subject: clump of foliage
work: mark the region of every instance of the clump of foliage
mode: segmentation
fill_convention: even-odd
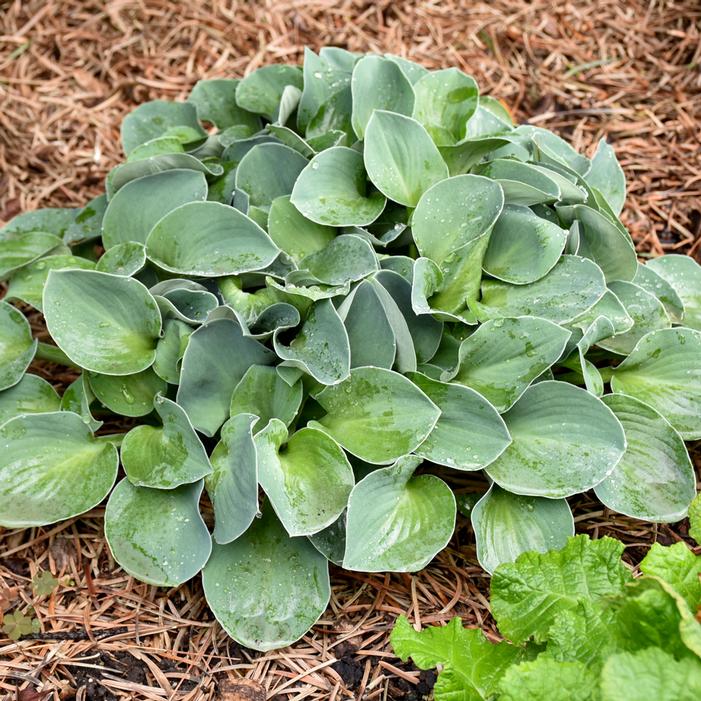
[[[124,118],[121,132],[126,161],[108,173],[104,193],[80,209],[45,209],[20,215],[0,231],[0,278],[10,280],[0,316],[0,524],[14,528],[49,524],[86,512],[108,496],[104,530],[115,558],[129,574],[156,585],[177,586],[201,572],[208,603],[225,629],[242,644],[264,650],[296,640],[318,619],[329,599],[328,560],[359,571],[410,571],[422,568],[449,542],[457,518],[450,473],[483,470],[493,484],[472,512],[480,560],[488,571],[526,550],[561,547],[574,530],[567,497],[593,488],[606,506],[641,519],[670,522],[684,516],[694,493],[694,475],[683,440],[701,436],[701,268],[690,258],[671,255],[639,265],[630,236],[619,220],[626,184],[612,149],[602,141],[590,160],[547,129],[514,124],[500,101],[480,94],[474,80],[457,69],[431,71],[401,58],[328,49],[305,53],[304,66],[268,65],[241,79],[198,82],[187,102],[149,101]],[[81,373],[61,396],[28,367],[35,357],[77,367]],[[29,306],[43,313],[52,343],[37,342],[23,313]],[[213,533],[202,518],[199,504],[205,488],[214,512]]]
[[[636,578],[620,558],[625,545],[608,537],[595,541],[582,534],[570,539],[563,549],[546,553],[522,553],[514,563],[501,564],[491,579],[491,609],[501,632],[510,642],[490,643],[480,629],[464,629],[458,617],[445,626],[416,631],[404,616],[399,619],[392,633],[392,644],[397,655],[406,661],[410,656],[419,668],[443,667],[434,689],[435,700],[494,701],[692,701],[701,697],[701,560],[682,541],[667,548],[655,543],[641,563],[642,576]]]

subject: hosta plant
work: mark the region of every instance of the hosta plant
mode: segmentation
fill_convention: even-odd
[[[328,561],[359,571],[412,571],[424,567],[451,539],[457,513],[451,477],[481,470],[491,485],[472,513],[480,561],[488,571],[526,550],[561,547],[574,530],[567,497],[593,488],[605,506],[640,519],[671,522],[684,516],[694,493],[694,473],[683,441],[701,436],[701,266],[678,254],[639,264],[630,236],[620,221],[625,180],[611,148],[602,141],[591,159],[545,128],[513,124],[509,112],[458,69],[429,71],[404,59],[328,48],[305,54],[303,66],[268,65],[241,79],[201,80],[185,102],[149,101],[124,118],[120,134],[127,160],[107,174],[104,193],[80,209],[47,209],[21,214],[0,230],[0,276],[8,281],[0,316],[0,524],[12,528],[45,525],[83,513],[106,499],[105,532],[114,557],[129,574],[156,585],[174,587],[201,572],[208,603],[225,630],[246,646],[266,650],[298,639],[321,616],[329,597]],[[26,370],[36,357],[75,368],[75,380],[60,396],[42,377]],[[25,316],[32,308],[43,313],[50,338],[38,343]]]

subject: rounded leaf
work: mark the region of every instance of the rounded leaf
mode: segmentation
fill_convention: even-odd
[[[148,415],[154,408],[154,398],[159,393],[165,393],[167,389],[166,382],[156,375],[152,368],[133,375],[119,376],[102,375],[95,373],[89,373],[88,378],[92,391],[97,399],[112,412],[123,416],[138,417]]]
[[[335,238],[335,232],[333,228],[319,224],[305,217],[291,201],[289,196],[282,196],[274,199],[271,204],[268,219],[268,233],[275,244],[296,262],[311,254],[321,250]]]
[[[41,231],[33,231],[0,239],[0,279],[5,279],[19,269],[55,249],[59,250],[62,245],[62,239],[52,234]]]
[[[263,115],[272,121],[276,118],[278,110],[285,88],[290,85],[299,89],[303,88],[303,80],[302,71],[294,66],[277,64],[261,67],[249,74],[239,82],[236,88],[236,102],[239,107],[249,112]]]
[[[25,374],[17,384],[0,392],[0,425],[20,414],[46,413],[60,411],[60,399],[55,389],[45,379],[33,374]]]
[[[691,257],[682,255],[670,254],[649,260],[647,266],[669,283],[676,292],[683,304],[684,311],[682,320],[684,325],[694,329],[701,330],[701,266]]]
[[[0,301],[0,390],[4,390],[17,384],[22,378],[27,368],[34,358],[38,342],[33,338],[31,328],[27,320],[21,312],[5,301]]]

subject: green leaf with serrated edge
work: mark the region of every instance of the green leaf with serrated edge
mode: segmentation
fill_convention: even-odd
[[[604,276],[600,268],[590,260],[578,256],[564,255],[549,273],[539,280],[528,285],[513,285],[495,280],[483,280],[482,285],[482,301],[473,303],[473,310],[479,319],[485,321],[489,319],[524,315],[541,317],[557,323],[567,322],[585,313],[605,294],[606,288]]]
[[[289,196],[282,196],[272,200],[268,220],[268,232],[270,237],[279,248],[290,256],[297,263],[305,257],[323,249],[335,236],[335,230],[331,227],[316,223],[305,217],[291,202]]]
[[[158,393],[165,394],[167,387],[166,382],[157,375],[152,368],[148,369],[132,375],[120,376],[113,376],[94,373],[87,373],[87,377],[95,397],[112,412],[123,416],[138,417],[148,415],[154,408],[154,399]]]
[[[555,265],[563,252],[568,235],[568,231],[536,215],[527,207],[506,204],[492,231],[482,267],[490,275],[500,280],[514,284],[527,284],[543,278]]]
[[[506,202],[513,205],[527,206],[544,203],[553,203],[560,200],[562,194],[559,184],[545,172],[539,169],[535,165],[521,162],[513,159],[496,159],[476,168],[474,172],[493,180],[501,186]]]
[[[602,269],[608,282],[615,280],[629,281],[633,279],[637,271],[638,264],[634,246],[629,234],[623,232],[603,214],[586,205],[577,204],[572,208],[579,225],[579,235],[580,243],[578,251],[579,255],[592,260]]]
[[[524,649],[502,642],[494,644],[488,641],[482,630],[463,628],[460,617],[453,618],[445,627],[432,626],[416,632],[404,615],[398,618],[391,635],[390,641],[395,654],[406,662],[410,657],[417,667],[427,670],[438,666],[442,667],[433,690],[435,699],[462,701],[483,701],[492,698],[504,673],[524,657]]]
[[[535,701],[546,698],[550,701],[591,701],[598,698],[598,688],[599,678],[596,669],[578,661],[557,661],[541,655],[537,659],[523,662],[507,669],[498,687],[499,701]]]
[[[414,93],[411,83],[400,68],[394,61],[379,56],[367,55],[358,61],[354,67],[351,80],[352,102],[352,126],[359,140],[366,139],[366,131],[373,114],[380,110],[390,110],[401,115],[411,115],[414,107]]]
[[[257,432],[265,427],[272,418],[279,419],[284,425],[289,426],[297,414],[301,405],[303,397],[303,388],[301,382],[296,382],[290,385],[281,378],[274,367],[252,365],[246,372],[232,394],[230,413],[232,417],[242,413],[254,414],[258,418],[254,428]]]
[[[215,517],[215,525],[213,536],[215,542],[222,544],[230,542],[241,536],[249,527],[258,513],[258,466],[256,450],[253,437],[253,426],[257,419],[255,415],[247,413],[238,413],[224,423],[221,429],[221,437],[210,457],[213,472],[205,477],[206,489],[213,506]]]
[[[624,652],[613,655],[606,660],[601,673],[601,701],[696,701],[701,695],[701,663],[692,659],[677,660],[671,654],[657,647],[651,647],[634,653]]]
[[[248,217],[232,207],[215,202],[192,202],[177,208],[162,218],[151,231],[146,242],[147,257],[157,265],[168,271],[193,276],[214,277],[239,274],[264,268],[278,256],[279,250],[261,227]]]
[[[288,365],[302,369],[324,385],[334,385],[348,378],[350,370],[350,348],[347,334],[344,325],[330,300],[318,300],[311,308],[300,330],[288,346],[281,341],[278,332],[274,333],[273,342],[275,353]]]
[[[626,394],[644,402],[660,413],[680,434],[686,441],[701,438],[701,332],[685,328],[670,328],[651,332],[642,338],[627,358],[613,370],[611,385],[613,392]]]
[[[152,368],[158,376],[170,384],[180,384],[180,364],[189,340],[189,336],[193,333],[194,329],[184,322],[174,319],[167,319],[164,323],[163,334],[157,344],[155,358]]]
[[[681,323],[684,315],[684,306],[681,299],[671,284],[655,271],[651,266],[638,263],[638,268],[635,276],[632,281],[634,284],[638,285],[655,296],[662,302],[672,322],[677,323]]]
[[[143,284],[133,279],[90,270],[52,270],[48,276],[43,295],[43,308],[49,332],[56,343],[70,359],[86,370],[112,375],[130,375],[141,371],[153,364],[156,343],[161,331],[161,318],[157,303]]]
[[[0,425],[20,414],[46,413],[60,411],[60,399],[55,389],[44,379],[36,375],[27,373],[23,376],[20,381],[11,387],[0,392]]]
[[[397,345],[394,331],[387,317],[384,307],[371,283],[364,280],[344,300],[338,308],[338,312],[348,335],[350,350],[350,368],[370,365],[391,369],[395,360]]]
[[[376,220],[384,208],[386,201],[382,193],[372,190],[367,182],[362,155],[353,149],[337,146],[325,150],[315,156],[299,175],[292,191],[291,202],[306,218],[318,224],[333,226],[365,226]]]
[[[61,411],[68,411],[79,415],[88,426],[92,432],[96,431],[105,423],[94,418],[91,409],[91,404],[95,401],[95,397],[90,387],[85,373],[83,373],[67,387],[61,399]]]
[[[153,400],[155,410],[162,422],[162,426],[140,425],[130,430],[123,439],[121,450],[122,464],[129,480],[133,485],[162,489],[172,489],[181,485],[193,483],[211,473],[212,469],[204,447],[192,426],[185,412],[179,405],[159,394]]]
[[[688,510],[689,522],[689,534],[697,543],[701,543],[701,495],[697,495],[693,500]]]
[[[129,277],[133,276],[137,273],[142,270],[146,263],[146,255],[143,243],[130,241],[126,241],[118,244],[107,250],[98,261],[96,267],[98,271]]]
[[[624,205],[626,194],[626,187],[625,176],[612,147],[602,138],[598,143],[597,148],[588,171],[584,174],[584,178],[590,186],[599,190],[604,196],[615,214],[619,215]]]
[[[506,448],[511,440],[503,420],[492,405],[477,392],[468,387],[433,380],[419,373],[409,373],[408,378],[432,400],[441,411],[438,422],[427,438],[415,451],[417,455],[436,464],[462,470],[479,470],[495,460]]]
[[[103,245],[107,249],[128,241],[145,243],[151,230],[162,217],[185,203],[207,200],[207,184],[203,173],[192,170],[169,170],[130,181],[111,198],[104,215],[102,235]]]
[[[117,451],[112,444],[94,439],[90,430],[79,415],[69,412],[18,415],[0,427],[0,442],[3,446],[3,457],[0,463],[0,525],[10,528],[16,528],[51,524],[86,512],[101,502],[111,489],[117,476],[118,462]]]
[[[214,546],[212,555],[203,572],[202,578],[206,601],[214,615],[227,633],[239,643],[249,648],[263,651],[283,647],[302,637],[315,623],[325,610],[330,597],[330,588],[327,559],[305,538],[290,538],[269,507],[246,533],[232,543]]]
[[[5,301],[0,301],[0,390],[4,390],[17,384],[22,378],[27,368],[33,359],[36,351],[38,342],[33,338],[31,328],[27,320],[22,313]]]
[[[632,573],[620,559],[625,544],[607,537],[591,541],[588,536],[580,535],[571,538],[563,549],[542,554],[530,552],[520,555],[515,562],[501,565],[495,572],[491,582],[491,609],[502,634],[516,644],[520,644],[532,637],[538,642],[546,641],[551,625],[560,612],[573,609],[583,602],[595,602],[623,593],[626,584],[632,581]]]
[[[0,239],[0,279],[6,279],[25,266],[35,261],[53,250],[58,253],[63,246],[61,238],[46,232],[37,231],[24,233],[19,235],[12,235],[8,238]]]
[[[658,543],[654,543],[640,564],[643,574],[663,580],[677,592],[686,602],[692,611],[696,611],[701,603],[701,556],[695,555],[684,542],[678,542],[666,548]]]
[[[236,179],[236,187],[248,193],[250,205],[264,207],[270,206],[272,200],[277,197],[291,194],[293,187],[298,176],[308,163],[307,159],[296,151],[282,144],[274,143],[265,143],[254,146],[241,160],[237,168]]]
[[[330,525],[314,534],[307,536],[309,540],[315,548],[331,562],[340,567],[342,566],[345,547],[346,523],[346,512],[345,509],[336,521]]]
[[[600,501],[613,510],[643,520],[661,522],[673,522],[683,518],[695,494],[695,477],[694,470],[682,438],[660,414],[649,406],[638,400],[623,394],[614,394],[603,397],[603,401],[614,413],[622,424],[626,437],[627,446],[623,457],[608,477],[595,487],[595,492]]]
[[[126,478],[119,482],[110,496],[105,511],[105,535],[113,557],[127,573],[148,584],[171,587],[178,586],[195,576],[205,565],[211,553],[212,545],[211,537],[197,507],[203,487],[202,481],[167,490],[133,486]]]
[[[371,244],[360,236],[346,234],[338,236],[331,240],[325,248],[309,255],[299,262],[300,269],[308,271],[318,280],[322,283],[332,285],[343,284],[348,281],[355,282],[379,270],[377,257]]]
[[[213,436],[228,417],[233,391],[251,364],[270,365],[275,359],[275,355],[258,341],[245,337],[239,325],[230,319],[218,319],[201,326],[191,335],[183,357],[181,374],[177,397],[178,404],[183,407],[195,428],[206,436]]]
[[[478,559],[482,567],[492,574],[500,564],[512,562],[524,552],[545,552],[566,546],[568,538],[574,535],[574,521],[567,500],[522,496],[510,493],[493,484],[471,511],[471,520],[475,535]]]
[[[34,210],[23,212],[14,217],[6,224],[0,228],[0,240],[5,240],[13,238],[18,238],[27,233],[39,231],[52,234],[60,238],[64,236],[72,222],[78,210],[71,208],[41,208]]]
[[[370,118],[366,129],[363,155],[365,166],[369,179],[382,193],[395,202],[412,207],[416,206],[420,198],[431,186],[448,177],[448,169],[433,141],[422,125],[415,120],[394,112],[375,110]]]
[[[346,534],[346,547],[343,563],[345,569],[369,572],[385,571],[412,572],[423,568],[446,546],[454,531],[456,514],[455,496],[445,482],[433,475],[412,475],[422,459],[415,456],[405,456],[389,467],[377,469],[366,476],[353,488],[348,503]]]
[[[701,266],[693,259],[688,256],[671,254],[649,260],[647,266],[670,284],[683,303],[684,312],[682,321],[685,326],[701,331]]]
[[[485,397],[501,412],[506,411],[516,402],[533,380],[554,364],[562,354],[570,334],[567,330],[554,323],[541,318],[524,316],[487,321],[460,344],[458,364],[454,371],[445,374],[444,379],[471,387]]]
[[[71,268],[94,269],[95,263],[87,259],[71,255],[62,254],[43,257],[25,266],[13,274],[9,282],[6,298],[20,300],[41,311],[43,290],[50,270]]]
[[[438,146],[454,145],[465,137],[467,121],[477,108],[479,97],[478,87],[474,79],[454,67],[427,73],[414,83],[415,102],[412,116],[424,126]]]
[[[417,247],[422,256],[429,258],[439,265],[449,261],[465,245],[479,238],[493,227],[503,208],[503,195],[500,187],[495,183],[481,176],[467,175],[460,175],[440,181],[425,192],[418,203],[412,219],[412,234]]]
[[[255,114],[260,114],[273,121],[276,115],[285,87],[291,85],[299,89],[303,88],[303,77],[302,72],[297,66],[283,65],[262,66],[248,75],[239,82],[236,89],[236,103],[242,109]]]
[[[187,101],[195,105],[199,119],[210,122],[221,130],[231,127],[242,127],[251,135],[259,131],[262,126],[259,117],[239,107],[236,101],[236,88],[240,81],[228,79],[199,80],[193,88]]]
[[[343,451],[334,440],[322,431],[307,427],[289,435],[284,423],[274,417],[264,429],[257,433],[254,440],[258,457],[259,483],[267,494],[278,517],[290,536],[309,535],[319,531],[333,523],[345,509],[354,481],[353,471]]]
[[[531,385],[503,417],[513,440],[504,453],[486,469],[489,476],[503,488],[518,494],[556,498],[567,497],[594,487],[611,473],[624,453],[626,445],[622,426],[611,410],[597,398],[585,390],[565,382],[545,381]]]
[[[622,355],[627,355],[631,353],[637,343],[646,333],[659,329],[671,327],[671,323],[663,304],[653,295],[634,283],[621,281],[609,282],[609,288],[622,304],[634,323],[629,330],[598,341],[598,345],[608,351]]]
[[[393,371],[374,367],[362,367],[351,370],[349,378],[338,385],[327,387],[314,396],[316,400],[327,413],[317,421],[310,422],[309,426],[320,428],[330,434],[343,448],[364,461],[375,464],[389,463],[415,450],[426,438],[434,428],[440,415],[438,407],[407,378]]]

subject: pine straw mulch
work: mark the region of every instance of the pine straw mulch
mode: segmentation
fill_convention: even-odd
[[[299,61],[303,47],[335,44],[354,50],[392,51],[435,67],[455,65],[474,75],[484,90],[504,99],[518,119],[554,129],[588,152],[602,135],[613,143],[628,177],[630,196],[623,216],[643,256],[676,250],[701,258],[701,42],[701,4],[696,0],[563,2],[556,9],[547,0],[441,1],[425,2],[332,0],[182,3],[171,0],[19,0],[0,2],[0,222],[36,206],[77,206],[98,192],[106,171],[120,160],[117,130],[121,118],[137,103],[154,98],[181,99],[198,78],[239,75],[270,61]],[[116,567],[102,536],[102,508],[77,519],[48,528],[0,532],[0,612],[33,612],[42,630],[17,642],[0,638],[0,697],[24,701],[126,699],[296,699],[419,699],[428,694],[435,677],[398,662],[388,647],[388,632],[401,612],[420,624],[445,622],[455,614],[495,635],[488,611],[488,579],[477,565],[468,520],[460,516],[453,543],[424,571],[415,575],[369,575],[332,570],[332,602],[317,626],[296,645],[265,655],[241,648],[224,634],[207,610],[198,580],[171,591],[139,584]],[[654,526],[611,514],[585,494],[574,502],[578,530],[596,536],[612,534],[627,542],[626,558],[635,565],[652,541],[672,542],[686,536],[686,524]],[[41,570],[53,572],[60,584],[50,595],[34,596],[30,580]],[[58,384],[68,381],[59,368],[45,365],[32,368]],[[452,482],[465,492],[483,490],[478,478],[468,476]]]

